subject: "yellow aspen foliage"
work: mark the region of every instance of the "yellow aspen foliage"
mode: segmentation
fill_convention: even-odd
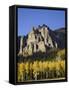
[[[26,73],[29,73],[29,62],[27,62],[26,61],[25,66]]]
[[[22,63],[17,63],[17,67],[18,67],[18,72],[17,72],[18,73],[18,82],[21,79],[21,80],[26,80],[24,79],[25,77],[24,75],[26,75],[26,72],[29,75],[28,73],[30,72],[30,76],[27,77],[30,77],[31,80],[31,77],[33,75],[33,77],[35,77],[35,80],[37,79],[37,75],[42,75],[42,74],[40,74],[40,72],[43,72],[43,74],[48,74],[50,77],[52,73],[53,78],[55,78],[59,76],[61,77],[65,75],[65,60],[51,60],[51,61],[49,61],[47,60],[47,61],[42,61],[42,60],[41,61],[38,61],[38,60],[32,62],[30,61],[29,63],[27,60],[26,62],[22,62]],[[55,75],[54,75],[54,71],[56,73],[56,77],[54,77]],[[49,74],[48,73],[44,73],[45,72],[48,71],[49,72]],[[48,78],[47,76],[45,79]],[[50,72],[51,72],[51,73]],[[50,75],[49,74],[50,74]]]

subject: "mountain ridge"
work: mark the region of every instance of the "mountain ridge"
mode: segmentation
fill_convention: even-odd
[[[21,55],[25,57],[32,55],[35,53],[42,52],[43,53],[47,53],[49,50],[54,49],[60,48],[64,48],[66,46],[62,46],[64,45],[64,41],[62,44],[62,39],[64,37],[64,34],[61,34],[63,33],[58,31],[61,29],[58,29],[54,31],[50,29],[47,25],[43,24],[41,27],[40,24],[37,28],[33,27],[31,32],[30,32],[25,36],[20,36],[20,40],[18,36],[18,55]],[[63,31],[65,30],[64,28]],[[60,37],[62,36],[62,38]]]

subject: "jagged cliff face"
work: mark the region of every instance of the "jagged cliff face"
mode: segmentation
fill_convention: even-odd
[[[22,35],[19,39],[19,44],[18,42],[19,46],[19,50],[18,48],[19,52],[18,55],[22,55],[26,57],[27,56],[32,55],[37,52],[40,52],[45,53],[50,49],[59,48],[61,43],[59,38],[57,38],[56,34],[51,30],[50,30],[48,26],[44,25],[42,26],[38,26],[38,28],[35,28],[33,27],[31,32],[26,36],[23,37]]]

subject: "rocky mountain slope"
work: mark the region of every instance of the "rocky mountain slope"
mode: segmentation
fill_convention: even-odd
[[[47,25],[43,24],[41,27],[39,24],[38,28],[33,27],[31,32],[30,32],[25,36],[19,36],[18,39],[18,55],[21,55],[25,57],[32,55],[35,53],[42,52],[42,53],[46,53],[53,49],[61,48],[59,49],[61,49],[65,47],[65,28],[62,28],[54,31],[50,29]]]

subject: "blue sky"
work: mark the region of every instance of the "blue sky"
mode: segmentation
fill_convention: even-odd
[[[38,25],[42,25],[45,24],[49,26],[52,30],[57,29],[63,27],[65,27],[65,11],[54,10],[50,10],[38,9],[32,9],[22,8],[18,8],[18,36],[22,35],[20,36],[28,34],[31,30],[32,32],[32,27],[35,26],[33,27],[38,27]]]

